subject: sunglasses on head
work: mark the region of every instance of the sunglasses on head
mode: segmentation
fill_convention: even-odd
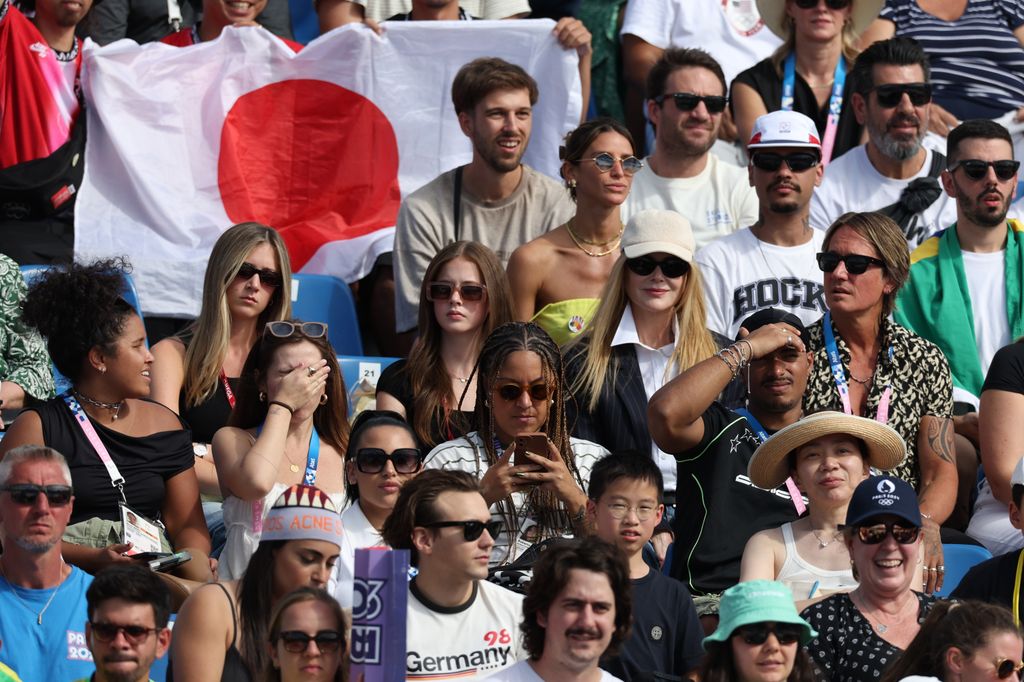
[[[63,506],[69,503],[73,494],[72,487],[64,485],[48,485],[44,486],[33,484],[13,484],[0,487],[0,491],[8,492],[14,502],[20,505],[34,505],[40,492],[46,495],[49,506]]]
[[[527,392],[533,401],[542,401],[548,399],[550,394],[549,389],[546,383],[537,383],[530,385],[521,385],[512,383],[508,383],[497,387],[496,391],[500,397],[506,401],[511,402],[518,400],[523,393]]]
[[[960,167],[971,180],[981,180],[987,176],[989,167],[992,167],[998,180],[1007,181],[1013,178],[1020,166],[1020,162],[1015,160],[1008,160],[986,161],[974,159],[965,159],[958,162],[946,169],[951,173]]]
[[[479,284],[463,284],[457,285],[446,282],[432,282],[428,284],[426,297],[428,301],[448,301],[456,291],[463,301],[481,301],[486,291],[486,286]]]
[[[500,531],[503,521],[499,520],[494,520],[486,523],[475,520],[468,521],[440,521],[426,524],[422,524],[424,528],[462,527],[464,540],[468,542],[476,541],[486,529],[492,539],[496,539]]]
[[[881,85],[873,88],[879,105],[885,108],[893,108],[899,105],[902,100],[904,93],[908,95],[912,105],[918,107],[922,106],[930,102],[932,98],[932,88],[930,83],[902,83]]]
[[[687,262],[677,257],[671,256],[659,261],[649,256],[641,256],[636,258],[626,259],[625,266],[636,275],[645,276],[650,275],[656,268],[660,268],[661,272],[664,277],[672,279],[681,277],[689,272],[691,266]]]
[[[779,644],[784,645],[792,644],[799,641],[803,630],[799,625],[784,623],[755,623],[737,628],[733,634],[741,638],[748,645],[762,645],[767,641],[769,634],[774,634]]]
[[[1024,662],[1019,662],[1004,658],[1000,658],[993,661],[997,678],[1000,679],[1006,679],[1015,673],[1018,673],[1024,669]]]
[[[833,10],[839,10],[844,9],[850,5],[852,0],[826,0],[825,3],[827,8]],[[801,9],[810,9],[815,8],[819,5],[819,0],[794,0],[797,7]]]
[[[872,545],[879,544],[884,541],[890,533],[897,543],[907,545],[912,544],[917,541],[920,531],[920,527],[910,526],[903,526],[892,522],[886,523],[879,522],[869,525],[857,526],[855,530],[857,536],[863,544]]]
[[[244,261],[236,274],[236,277],[247,280],[252,278],[254,275],[258,275],[262,284],[269,287],[279,287],[283,282],[283,278],[280,272],[266,268],[259,268],[252,264]]]
[[[145,640],[150,634],[158,631],[158,629],[137,625],[118,625],[110,623],[94,622],[90,622],[91,632],[95,638],[103,642],[109,642],[115,639],[118,633],[122,632],[127,640],[132,644],[138,644]]]
[[[660,107],[666,98],[671,98],[679,111],[686,112],[694,110],[699,103],[703,102],[709,114],[717,114],[723,112],[728,102],[727,96],[703,96],[692,93],[678,92],[657,96],[654,100]]]
[[[287,338],[294,335],[297,331],[309,338],[320,338],[326,335],[327,331],[327,324],[320,322],[310,322],[294,323],[286,321],[275,321],[266,323],[265,331],[276,338]]]
[[[819,159],[818,154],[807,152],[794,152],[785,155],[773,152],[755,152],[751,157],[751,164],[760,170],[774,172],[779,170],[784,161],[792,172],[803,172],[818,165]]]
[[[317,647],[321,653],[333,653],[338,651],[344,641],[344,636],[340,631],[332,630],[320,630],[314,636],[301,631],[284,631],[279,634],[279,639],[283,644],[286,651],[293,653],[301,653],[307,650],[310,641],[316,642]]]
[[[589,159],[581,159],[581,161],[586,160],[593,161],[598,170],[602,173],[610,172],[614,167],[616,162],[621,163],[623,172],[628,175],[633,175],[643,168],[643,162],[633,156],[629,156],[624,158],[617,158],[607,152],[602,152]]]
[[[846,269],[848,273],[857,275],[862,274],[872,265],[884,268],[886,264],[882,260],[865,255],[855,254],[840,255],[833,252],[821,252],[815,255],[820,271],[831,273],[837,268],[840,262],[844,263]]]
[[[399,448],[394,450],[389,454],[380,448],[362,448],[357,451],[355,459],[357,468],[363,474],[376,474],[383,471],[387,462],[390,460],[397,474],[411,474],[419,471],[424,458],[420,450],[413,448]]]

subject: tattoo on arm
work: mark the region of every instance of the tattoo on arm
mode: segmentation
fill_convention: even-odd
[[[955,463],[955,459],[953,450],[954,444],[952,420],[948,418],[934,418],[929,420],[929,424],[927,434],[927,441],[931,449],[943,460],[950,463]]]

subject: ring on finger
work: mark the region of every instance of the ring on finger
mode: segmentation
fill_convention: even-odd
[[[307,373],[309,377],[311,377],[316,373],[316,369],[311,366],[307,368]]]
[[[937,571],[941,573],[945,573],[945,569],[944,565],[938,565],[936,568]]]
[[[793,340],[791,335],[787,335],[787,345],[792,345]]]
[[[929,572],[936,572],[937,570],[936,568],[932,567],[926,567],[925,570]]]

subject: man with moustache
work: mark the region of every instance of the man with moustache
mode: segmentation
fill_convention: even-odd
[[[923,242],[912,254],[909,279],[898,295],[894,320],[940,347],[948,360],[954,383],[954,400],[977,407],[995,353],[1024,334],[1024,223],[1005,219],[1017,184],[1019,162],[1014,159],[1014,149],[1009,132],[1000,124],[987,120],[970,120],[953,129],[948,138],[948,163],[941,176],[946,193],[956,202],[956,223]],[[995,499],[990,483],[982,487],[967,532],[987,546],[996,555],[1024,546],[1020,532],[1011,526],[1007,517],[1009,470],[1003,476],[1006,500]],[[964,423],[972,420],[962,417],[957,421],[958,432],[966,431]],[[988,477],[999,479],[1002,472],[992,471]]]
[[[717,139],[727,102],[727,86],[721,66],[707,53],[698,49],[672,49],[664,51],[647,75],[646,93],[648,116],[655,130],[655,152],[645,159],[644,167],[635,175],[630,193],[620,210],[624,221],[634,214],[646,209],[664,209],[676,211],[689,219],[698,248],[754,222],[758,214],[758,199],[747,181],[744,169],[722,161],[709,151]]]
[[[791,479],[772,491],[755,488],[746,473],[755,449],[774,432],[797,421],[802,413],[802,401],[812,363],[812,354],[807,352],[808,334],[798,316],[769,307],[742,321],[738,341],[676,377],[653,395],[648,405],[648,423],[653,440],[663,451],[673,454],[678,462],[677,513],[672,525],[675,536],[670,575],[687,584],[707,635],[717,627],[720,593],[739,581],[741,556],[746,542],[753,533],[795,520],[804,509],[805,502]],[[748,394],[746,408],[730,410],[717,401],[718,395],[739,375],[746,381]]]
[[[872,44],[857,57],[851,75],[854,85],[852,103],[858,122],[865,126],[869,140],[830,163],[811,204],[811,225],[825,230],[844,212],[880,211],[893,219],[904,230],[910,250],[932,234],[951,225],[956,219],[956,206],[952,198],[942,192],[938,177],[947,164],[943,155],[922,145],[927,132],[931,99],[930,68],[927,55],[915,40],[902,36]]]
[[[760,207],[760,218],[752,226],[726,236],[699,250],[695,257],[703,277],[708,328],[728,338],[736,338],[742,320],[758,310],[771,307],[785,310],[797,316],[806,326],[816,321],[826,312],[821,272],[814,257],[823,245],[824,231],[812,229],[809,220],[809,207],[812,196],[822,177],[821,145],[814,121],[801,113],[782,110],[757,117],[748,148],[750,162],[748,170],[749,184],[755,189]]]
[[[401,205],[397,219],[394,246],[396,331],[403,332],[416,328],[421,280],[432,257],[447,244],[459,240],[473,240],[493,249],[504,265],[517,247],[570,220],[575,210],[567,192],[559,183],[521,163],[531,132],[532,108],[538,97],[537,83],[523,69],[496,57],[479,58],[461,67],[452,84],[452,98],[462,131],[474,143],[471,163],[449,171],[407,196]]]

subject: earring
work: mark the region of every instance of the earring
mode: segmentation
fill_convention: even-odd
[[[319,400],[319,404],[322,405],[326,404],[328,401],[328,397],[326,393],[321,395]]]
[[[575,189],[577,185],[577,181],[575,179],[571,179],[567,182],[567,186],[571,189]]]
[[[99,370],[101,373],[105,373],[107,370],[106,366],[101,366],[100,365]]]
[[[265,402],[267,397],[265,392],[261,391],[258,394],[258,400],[261,402]]]

